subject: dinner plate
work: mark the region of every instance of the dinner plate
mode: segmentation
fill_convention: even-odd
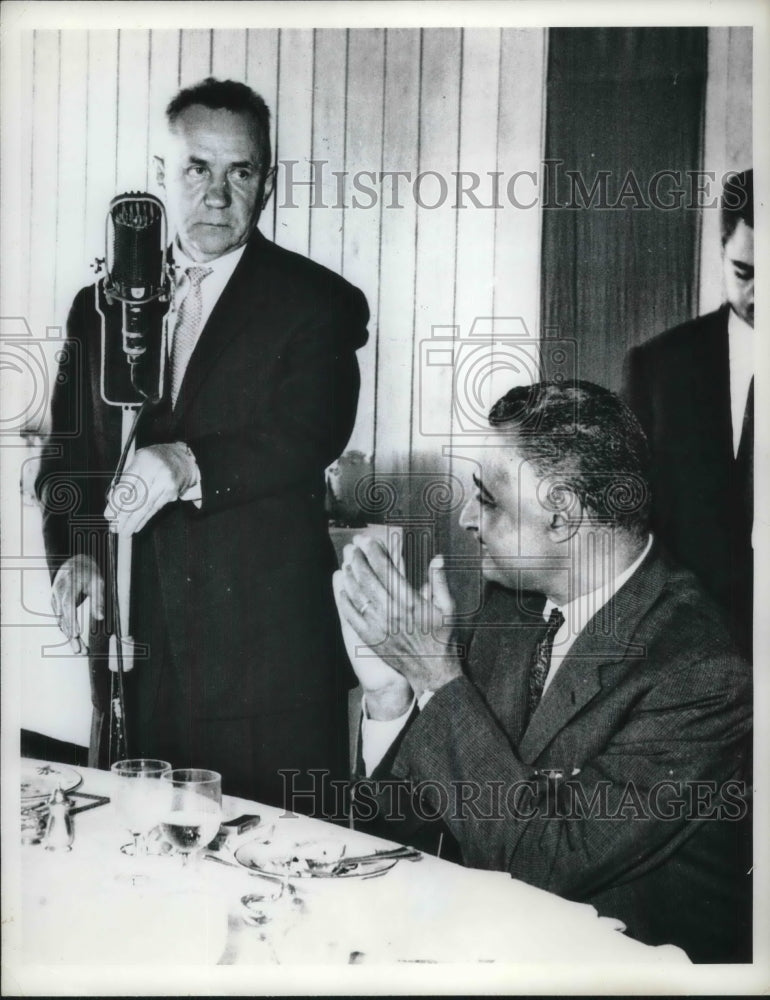
[[[82,776],[75,770],[65,765],[38,761],[22,761],[21,766],[21,802],[24,807],[48,800],[53,792],[60,786],[65,793],[72,791],[82,783]]]
[[[235,852],[235,858],[245,868],[268,875],[294,879],[310,878],[319,879],[364,878],[383,874],[396,865],[398,859],[388,858],[364,863],[352,868],[335,873],[331,869],[335,862],[344,860],[346,854],[352,856],[362,853],[335,839],[323,840],[317,838],[280,844],[262,840],[250,841],[240,846]]]

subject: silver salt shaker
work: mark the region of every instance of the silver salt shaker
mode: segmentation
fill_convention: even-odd
[[[45,850],[70,850],[74,839],[73,821],[71,816],[69,803],[60,786],[51,795],[49,802],[49,815],[44,842]]]

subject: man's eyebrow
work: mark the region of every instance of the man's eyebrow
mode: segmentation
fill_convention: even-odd
[[[488,497],[492,498],[492,495],[488,489],[484,485],[479,477],[474,473],[472,476],[472,480],[475,486]]]
[[[242,160],[233,162],[228,165],[228,169],[241,169],[245,168],[252,169],[257,169],[255,162],[250,160]],[[209,166],[209,161],[203,158],[194,155],[190,155],[187,162],[191,165],[202,166]]]

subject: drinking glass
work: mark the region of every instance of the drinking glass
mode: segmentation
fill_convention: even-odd
[[[118,814],[132,835],[134,843],[121,846],[123,853],[144,857],[147,853],[147,836],[152,829],[159,824],[164,814],[168,787],[160,783],[160,777],[171,770],[170,762],[155,759],[138,758],[119,761],[112,765],[111,770],[116,779],[114,799]]]
[[[161,823],[163,834],[182,856],[182,865],[187,865],[189,857],[209,845],[218,832],[221,821],[221,775],[210,769],[173,769],[162,775],[161,781],[169,790]]]

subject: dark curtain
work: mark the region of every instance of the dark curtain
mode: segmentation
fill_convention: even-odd
[[[548,189],[543,192],[543,328],[547,335],[577,340],[577,375],[619,390],[626,349],[693,316],[697,307],[699,212],[688,172],[700,170],[706,81],[707,35],[706,28],[555,29],[550,31],[547,89],[546,161],[564,161],[543,166]],[[712,184],[708,201],[719,195],[716,185]],[[674,171],[680,178],[665,176],[661,171]],[[545,374],[551,374],[545,352]]]

